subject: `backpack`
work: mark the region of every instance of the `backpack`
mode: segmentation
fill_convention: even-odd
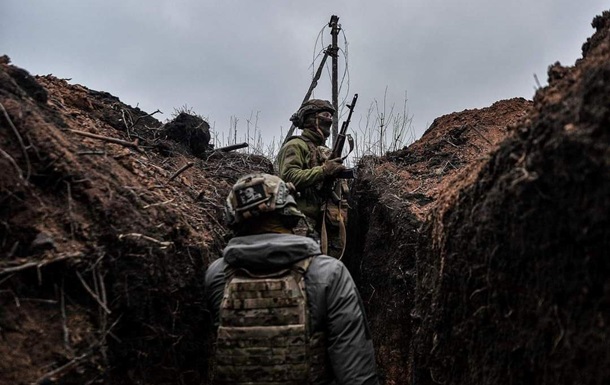
[[[242,268],[235,268],[228,265],[225,271],[226,283],[219,313],[219,327],[217,332],[214,375],[214,384],[305,384],[318,383],[329,377],[327,371],[326,338],[323,332],[311,333],[304,276],[313,257],[309,257],[298,262],[288,268],[273,272],[255,273]]]

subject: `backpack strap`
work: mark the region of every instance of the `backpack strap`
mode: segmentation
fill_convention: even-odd
[[[316,256],[310,256],[296,262],[289,267],[277,270],[266,272],[253,272],[243,267],[237,268],[231,265],[227,264],[224,269],[225,281],[228,282],[233,278],[238,271],[252,278],[270,278],[282,276],[289,272],[296,274],[301,277],[306,273],[311,262],[311,260]]]
[[[295,136],[295,138],[299,139],[306,143],[308,147],[311,154],[309,164],[309,168],[313,168],[321,163],[321,159],[319,159],[318,152],[314,143],[309,139],[303,136]]]

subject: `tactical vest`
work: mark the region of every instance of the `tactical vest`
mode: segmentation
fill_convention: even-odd
[[[326,350],[326,336],[323,332],[311,333],[310,322],[305,285],[303,277],[313,256],[300,261],[286,269],[264,274],[255,274],[244,269],[236,269],[229,266],[225,271],[226,281],[224,293],[219,312],[219,324],[216,347],[214,377],[214,384],[247,384],[251,385],[276,384],[313,384],[326,383],[329,379]]]

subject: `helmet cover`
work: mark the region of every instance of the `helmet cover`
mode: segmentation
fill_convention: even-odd
[[[264,213],[276,212],[281,215],[304,217],[304,215],[297,209],[297,205],[293,195],[296,191],[292,183],[287,183],[277,176],[263,173],[256,173],[241,177],[234,185],[226,200],[225,210],[226,214],[227,224],[231,227],[257,217]]]
[[[294,126],[298,128],[303,128],[305,120],[307,116],[319,112],[327,111],[334,115],[336,111],[330,102],[326,100],[316,99],[310,99],[302,104],[298,111],[293,114],[290,119]]]

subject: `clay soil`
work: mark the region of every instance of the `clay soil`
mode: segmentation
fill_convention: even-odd
[[[352,191],[348,251],[344,260],[358,284],[371,326],[380,374],[384,384],[610,384],[610,260],[610,12],[594,18],[595,33],[583,46],[583,56],[573,67],[549,66],[549,86],[538,90],[532,101],[519,98],[499,101],[488,107],[462,111],[439,117],[418,141],[395,153],[361,159]],[[122,103],[117,97],[51,76],[32,76],[0,57],[0,338],[0,384],[206,384],[210,358],[209,323],[202,285],[205,269],[231,237],[223,223],[222,206],[229,189],[239,176],[254,171],[274,172],[270,159],[245,154],[214,151],[209,145],[209,126],[196,116],[182,114],[161,123],[158,110],[150,114]]]

